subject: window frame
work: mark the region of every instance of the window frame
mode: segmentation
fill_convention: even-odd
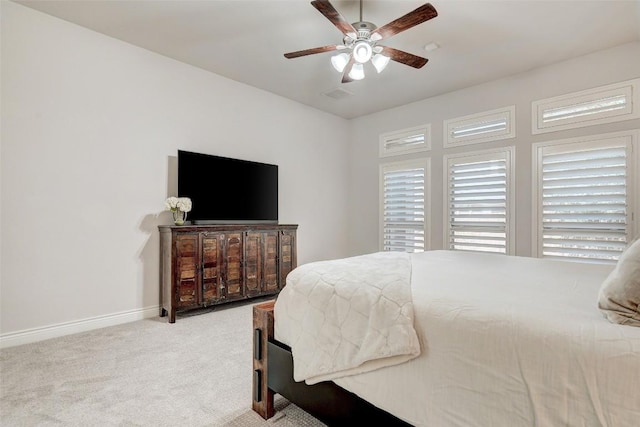
[[[498,158],[498,155],[504,155],[507,173],[506,180],[506,198],[505,251],[505,255],[515,255],[516,247],[515,218],[516,220],[515,181],[515,146],[504,147],[452,154],[445,154],[443,157],[443,219],[444,223],[443,232],[443,248],[453,250],[450,245],[451,230],[450,223],[451,225],[449,190],[449,161],[452,159],[467,159],[480,161]],[[473,251],[487,253],[483,251]]]
[[[424,176],[424,210],[425,216],[423,228],[424,232],[424,252],[431,249],[431,157],[423,157],[413,159],[391,162],[387,162],[379,164],[379,227],[378,225],[379,241],[378,246],[380,251],[384,251],[385,228],[384,209],[385,202],[384,185],[384,175],[387,170],[399,170],[423,167],[425,171]]]
[[[640,232],[638,225],[638,212],[640,212],[640,185],[637,181],[639,177],[638,172],[640,165],[640,151],[637,146],[640,138],[640,130],[634,130],[615,132],[539,142],[532,145],[532,186],[531,251],[532,257],[543,258],[541,223],[542,191],[540,183],[542,175],[542,151],[544,147],[578,144],[590,145],[605,144],[616,139],[623,138],[628,138],[630,147],[627,166],[627,205],[629,209],[627,216],[627,242],[632,241]],[[596,262],[587,260],[580,261],[573,259],[559,260],[567,262]]]
[[[616,122],[640,118],[640,78],[606,85],[534,101],[531,102],[532,126],[532,134],[540,134]],[[578,118],[553,125],[545,125],[543,114],[549,109],[567,108],[590,102],[624,93],[627,98],[627,108],[622,112],[609,114],[605,112],[582,119]]]
[[[449,148],[473,144],[483,143],[515,138],[516,136],[516,128],[515,105],[508,106],[464,116],[457,117],[449,119],[443,121],[444,148]],[[455,126],[462,126],[475,123],[479,124],[485,121],[502,117],[506,120],[506,130],[487,134],[483,136],[477,136],[461,137],[457,139],[453,139],[451,134],[452,130]]]
[[[431,139],[431,124],[427,122],[427,124],[385,133],[379,135],[379,157],[382,158],[410,154],[419,153],[431,150],[432,143]],[[424,143],[421,145],[413,147],[401,147],[394,149],[388,149],[386,145],[387,141],[391,139],[399,139],[416,133],[422,133],[424,136]]]

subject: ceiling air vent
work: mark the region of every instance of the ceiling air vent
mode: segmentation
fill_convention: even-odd
[[[352,96],[354,94],[342,88],[338,88],[333,90],[322,93],[325,96],[338,100]]]

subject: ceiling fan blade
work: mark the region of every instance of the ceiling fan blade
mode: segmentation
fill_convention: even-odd
[[[349,61],[345,67],[344,70],[343,74],[342,83],[348,83],[353,81],[353,80],[349,75],[355,63],[355,59],[351,56]]]
[[[428,61],[428,59],[414,55],[410,53],[386,46],[382,46],[382,54],[389,57],[390,59],[395,61],[418,69],[424,66]]]
[[[286,53],[283,55],[287,58],[290,59],[299,57],[313,54],[322,53],[339,49],[339,45],[328,45],[326,46],[314,48],[298,51]]]
[[[342,17],[339,13],[331,4],[328,0],[315,0],[310,3],[330,21],[345,35],[349,35],[354,38],[357,33],[353,26]]]
[[[379,40],[387,38],[411,28],[435,17],[439,15],[438,14],[434,7],[429,3],[423,5],[399,18],[375,30],[371,34],[372,40]]]

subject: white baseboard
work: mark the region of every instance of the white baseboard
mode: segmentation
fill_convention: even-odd
[[[0,335],[0,348],[5,348],[44,340],[107,327],[158,316],[160,308],[158,305],[144,308],[115,313],[41,327],[8,333]]]

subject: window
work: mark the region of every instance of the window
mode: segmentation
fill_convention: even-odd
[[[634,142],[637,138],[637,131],[632,131],[543,143],[534,144],[534,206],[535,210],[534,255],[541,257],[600,263],[615,262],[633,234],[634,187],[635,162],[632,154]]]
[[[532,132],[535,134],[575,128],[636,118],[640,118],[640,79],[628,81],[532,102]]]
[[[380,215],[381,229],[381,250],[388,251],[421,252],[429,248],[429,235],[426,214],[429,208],[430,164],[429,158],[409,161],[386,164],[380,166],[380,181],[381,203]]]
[[[379,150],[379,156],[383,157],[427,151],[431,149],[431,125],[427,124],[422,126],[417,127],[380,135],[379,141],[380,145]]]
[[[515,121],[515,106],[510,106],[499,109],[447,120],[443,124],[445,139],[444,146],[448,147],[513,138],[516,137],[514,119]]]
[[[503,149],[445,156],[444,160],[445,180],[445,194],[447,198],[445,205],[445,216],[447,223],[445,230],[445,246],[450,249],[509,254],[513,252],[512,211],[513,198],[512,194],[513,188],[511,181],[513,157],[513,147]]]

